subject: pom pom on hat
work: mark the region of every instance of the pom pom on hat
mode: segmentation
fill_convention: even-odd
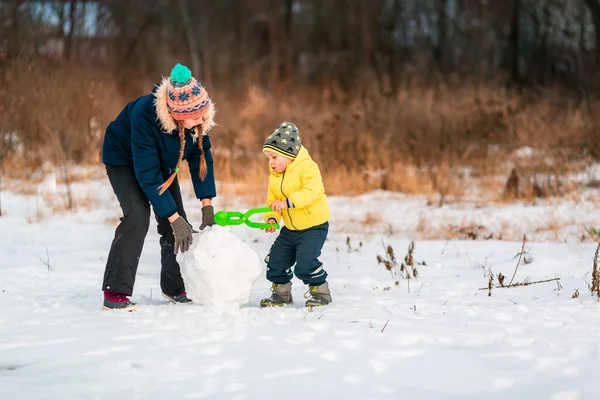
[[[170,78],[173,83],[177,85],[183,85],[187,83],[192,77],[190,69],[183,65],[178,63],[174,67],[171,72]]]
[[[211,107],[211,101],[205,89],[192,75],[190,69],[181,64],[176,64],[171,73],[168,86],[168,92],[167,103],[171,116],[176,120],[196,119],[207,114]]]

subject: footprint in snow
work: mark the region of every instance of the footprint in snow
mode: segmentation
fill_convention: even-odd
[[[0,364],[0,372],[5,371],[15,371],[23,368],[27,366],[26,364]]]

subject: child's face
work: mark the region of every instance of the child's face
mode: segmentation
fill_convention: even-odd
[[[269,165],[272,170],[278,173],[283,173],[286,169],[288,165],[293,161],[286,157],[285,157],[273,152],[267,151],[265,153],[269,161]]]

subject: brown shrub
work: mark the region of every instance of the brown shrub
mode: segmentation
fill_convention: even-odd
[[[488,87],[462,82],[460,86],[428,87],[409,83],[394,97],[380,96],[375,90],[332,97],[316,88],[300,87],[279,98],[261,88],[251,87],[243,93],[222,88],[207,88],[217,104],[217,127],[211,132],[218,180],[225,182],[237,182],[236,193],[258,193],[265,190],[268,171],[261,151],[264,140],[281,121],[292,121],[298,125],[303,143],[320,166],[328,194],[354,194],[377,189],[434,195],[432,202],[442,205],[450,197],[459,197],[472,192],[473,183],[480,181],[483,189],[492,193],[491,198],[522,199],[570,194],[575,188],[566,176],[588,164],[593,157],[600,157],[599,142],[600,102],[582,106],[561,101],[559,96],[548,93],[537,97],[492,86]],[[0,150],[4,156],[5,171],[26,178],[26,171],[38,169],[44,161],[72,165],[98,162],[104,129],[126,103],[136,95],[147,93],[152,81],[148,79],[145,93],[137,87],[143,76],[135,79],[135,89],[121,87],[120,82],[109,72],[60,63],[50,64],[35,60],[12,63],[5,71],[5,78],[0,88],[5,100],[0,106]],[[513,159],[514,150],[524,146],[540,150],[552,163],[537,159]],[[503,175],[504,180],[486,179]]]

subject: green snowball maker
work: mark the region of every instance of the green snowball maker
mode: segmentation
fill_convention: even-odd
[[[251,228],[266,229],[275,227],[276,229],[280,228],[279,224],[271,224],[264,222],[258,222],[250,221],[249,219],[252,215],[257,214],[272,212],[272,209],[268,207],[262,207],[258,208],[253,208],[244,213],[237,211],[218,211],[214,216],[216,224],[223,226],[231,226],[245,224]]]

